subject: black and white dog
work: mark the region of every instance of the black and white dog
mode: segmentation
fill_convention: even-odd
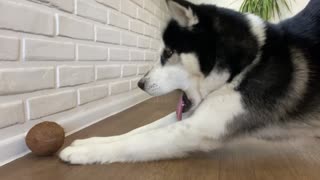
[[[172,15],[172,19],[168,24],[163,34],[163,40],[165,47],[160,61],[139,83],[139,87],[151,95],[158,96],[180,89],[184,92],[180,102],[178,117],[183,111],[183,121],[177,121],[176,114],[172,113],[156,122],[123,135],[104,138],[93,138],[76,141],[60,153],[60,158],[64,161],[74,164],[81,164],[146,161],[182,157],[193,151],[208,151],[216,149],[231,140],[243,136],[277,137],[285,134],[290,137],[297,133],[301,127],[307,130],[303,133],[308,133],[318,124],[316,120],[320,118],[320,0],[311,0],[308,6],[300,13],[294,17],[277,24],[271,24],[251,14],[244,14],[211,5],[196,5],[184,0],[167,0],[168,7]]]

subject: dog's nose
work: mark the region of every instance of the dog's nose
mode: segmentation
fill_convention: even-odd
[[[145,86],[145,82],[142,80],[141,79],[138,83],[138,87],[143,90],[144,90]]]

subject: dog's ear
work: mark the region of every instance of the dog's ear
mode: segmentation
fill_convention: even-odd
[[[185,27],[190,27],[199,23],[199,20],[197,16],[194,12],[192,8],[194,5],[184,0],[166,0],[168,7],[173,19],[177,21],[180,26]]]

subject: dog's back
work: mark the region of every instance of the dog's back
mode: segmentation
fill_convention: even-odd
[[[295,16],[289,19],[283,21],[275,26],[283,31],[283,35],[289,48],[297,50],[303,54],[302,56],[295,56],[293,53],[291,59],[299,64],[302,60],[307,62],[307,66],[299,70],[301,72],[308,72],[309,76],[308,79],[306,92],[301,99],[299,104],[290,114],[289,118],[285,121],[286,123],[282,125],[277,124],[276,126],[272,125],[268,126],[260,131],[255,135],[269,139],[291,137],[298,137],[313,136],[319,137],[320,131],[319,132],[320,124],[320,98],[319,94],[320,90],[320,0],[310,0],[309,4],[299,13]],[[306,80],[298,77],[297,79],[301,81]],[[302,67],[295,66],[296,70]]]
[[[284,30],[289,44],[300,49],[308,63],[308,71],[310,71],[309,75],[308,90],[304,98],[304,103],[301,103],[300,110],[306,114],[310,113],[309,114],[309,118],[312,119],[320,120],[320,99],[319,95],[320,89],[320,29],[320,0],[310,0],[310,1],[306,8],[298,14],[292,18],[285,21],[279,24]]]
[[[243,98],[249,114],[237,119],[232,125],[230,129],[234,128],[237,135],[246,132],[252,132],[254,135],[259,134],[269,138],[298,135],[309,135],[310,129],[320,127],[320,98],[319,94],[320,90],[320,0],[311,0],[305,9],[295,16],[277,24],[271,24],[267,23],[266,33],[267,39],[262,51],[262,55],[259,63],[246,77],[247,79],[240,84],[240,91],[243,92]]]
[[[313,60],[314,59],[320,61],[320,4],[320,0],[310,0],[309,4],[299,13],[295,16],[287,20],[286,20],[279,24],[283,29],[287,35],[287,38],[290,44],[294,44],[296,46],[303,49],[307,49],[307,51]]]

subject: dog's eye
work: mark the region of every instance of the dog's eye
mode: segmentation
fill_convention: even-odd
[[[161,64],[164,65],[168,60],[175,52],[175,51],[168,48],[166,48],[163,52],[161,58]]]
[[[169,58],[173,55],[174,51],[170,49],[165,49],[163,54],[164,56],[164,58],[168,59]]]

